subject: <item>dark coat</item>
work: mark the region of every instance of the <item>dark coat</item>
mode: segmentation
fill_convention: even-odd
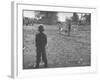
[[[39,33],[37,34],[36,35],[35,41],[36,43],[36,47],[40,49],[46,48],[45,47],[47,43],[47,36],[43,33]]]

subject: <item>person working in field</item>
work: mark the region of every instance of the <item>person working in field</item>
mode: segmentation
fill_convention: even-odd
[[[69,19],[68,24],[68,36],[70,36],[71,28],[71,21]]]
[[[47,38],[46,34],[43,33],[44,29],[43,25],[40,25],[38,29],[39,33],[36,34],[35,43],[36,41],[36,54],[37,52],[36,59],[36,68],[39,68],[39,65],[41,61],[41,57],[42,57],[42,61],[45,63],[44,66],[45,67],[47,67],[48,64],[47,63],[46,51],[45,48],[47,44]]]

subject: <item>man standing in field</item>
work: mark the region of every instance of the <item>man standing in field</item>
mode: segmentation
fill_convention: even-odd
[[[36,59],[36,68],[39,68],[39,64],[41,60],[41,56],[42,57],[42,61],[45,63],[44,66],[45,67],[47,67],[47,61],[46,52],[45,48],[47,44],[47,38],[46,34],[43,33],[44,30],[43,25],[40,25],[38,29],[39,33],[36,34],[35,43],[36,41],[36,54],[37,52]]]
[[[69,19],[68,24],[68,36],[70,36],[71,28],[71,21]]]

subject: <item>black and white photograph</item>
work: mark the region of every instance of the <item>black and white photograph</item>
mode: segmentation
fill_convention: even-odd
[[[54,11],[38,10],[30,10],[24,9],[22,12],[22,30],[23,38],[22,36],[23,44],[22,49],[23,63],[22,65],[24,70],[31,69],[38,69],[53,68],[76,67],[80,67],[91,66],[91,13],[75,12]]]

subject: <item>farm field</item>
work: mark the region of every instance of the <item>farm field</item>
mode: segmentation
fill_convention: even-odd
[[[78,26],[78,27],[77,31],[73,31],[73,30],[72,28],[71,35],[69,36],[67,36],[67,33],[62,32],[62,34],[59,34],[59,32],[56,25],[44,25],[45,30],[44,32],[47,36],[47,41],[48,39],[46,50],[48,62],[48,68],[66,67],[71,67],[86,66],[90,66],[91,64],[91,37],[90,33],[91,35],[90,27],[89,25],[85,26]],[[38,25],[35,25],[31,26],[24,26],[23,29],[23,68],[26,69],[34,69],[36,58],[36,54],[35,49],[36,51],[35,42],[35,36],[37,32]],[[41,69],[43,64],[41,61]]]

